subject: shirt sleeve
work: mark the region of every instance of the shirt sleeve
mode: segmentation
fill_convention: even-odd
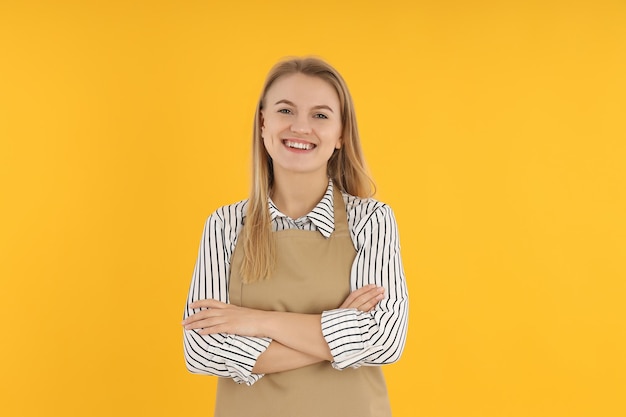
[[[251,373],[258,358],[269,346],[271,339],[267,338],[248,337],[222,333],[209,335],[199,335],[196,330],[183,330],[184,352],[187,369],[192,373],[228,377],[241,384],[252,385],[264,375]],[[215,212],[206,221],[196,264],[194,270],[184,313],[184,319],[200,310],[189,309],[189,304],[198,300],[211,298],[228,303],[228,282],[230,262],[233,248],[231,233],[237,233],[223,219],[235,213],[225,208],[223,213]]]
[[[351,290],[370,284],[376,284],[385,288],[385,296],[371,312],[361,312],[355,309],[336,309],[323,312],[321,322],[323,335],[329,346],[333,357],[332,365],[336,369],[356,368],[363,365],[381,365],[396,362],[400,357],[405,345],[408,321],[408,294],[401,260],[397,226],[392,210],[389,206],[380,205],[368,217],[359,222],[362,226],[355,231],[357,252],[351,273]]]

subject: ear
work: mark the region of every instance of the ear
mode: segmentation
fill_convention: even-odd
[[[335,149],[340,149],[342,147],[342,143],[343,141],[342,137],[340,137],[337,142],[335,146]]]

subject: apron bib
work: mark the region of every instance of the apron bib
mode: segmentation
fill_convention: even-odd
[[[229,283],[229,300],[231,304],[257,309],[312,314],[320,314],[325,310],[338,308],[350,292],[349,280],[351,269],[356,253],[349,233],[345,205],[339,191],[335,187],[334,194],[335,231],[327,239],[317,231],[286,230],[273,233],[277,255],[275,271],[268,280],[244,285],[239,273],[243,252],[237,243],[231,262],[231,273]],[[338,371],[328,361],[316,364],[290,371],[268,374],[251,386],[236,383],[228,378],[219,378],[214,417],[387,417],[391,415],[385,382],[381,368],[365,366]]]

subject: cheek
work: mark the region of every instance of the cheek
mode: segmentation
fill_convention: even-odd
[[[341,127],[334,129],[332,133],[332,137],[334,138],[334,142],[333,144],[335,148],[338,148],[342,146],[342,142],[341,138],[343,134],[343,130]]]
[[[279,147],[282,146],[282,142],[275,138],[275,136],[269,133],[265,133],[262,140],[265,151],[271,158],[276,158]]]
[[[271,139],[281,135],[279,134],[288,129],[288,125],[284,122],[279,119],[272,118],[270,119],[266,119],[261,131],[263,138],[267,139]]]
[[[268,137],[268,135],[264,134],[262,136],[263,143],[266,150],[266,151],[271,148],[271,141]]]
[[[320,135],[328,139],[329,140],[341,137],[342,133],[342,125],[333,123],[332,124],[328,124],[322,124],[315,126],[314,130]]]

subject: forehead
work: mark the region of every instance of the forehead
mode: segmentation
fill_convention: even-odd
[[[283,76],[276,80],[269,89],[266,94],[266,105],[273,105],[280,100],[288,100],[299,106],[308,106],[327,105],[334,108],[339,108],[339,98],[333,86],[326,81],[318,77],[297,73]]]

